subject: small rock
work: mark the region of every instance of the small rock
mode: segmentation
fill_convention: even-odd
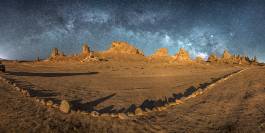
[[[166,103],[164,106],[165,108],[170,107],[169,103]]]
[[[35,98],[36,102],[40,102],[40,99],[36,98],[36,100]]]
[[[137,108],[135,111],[135,115],[143,115],[144,112],[143,111],[141,108]]]
[[[129,112],[126,114],[130,117],[136,116],[135,115],[135,114],[131,112]]]
[[[159,108],[155,107],[151,110],[154,111],[158,111],[158,109]]]
[[[16,91],[20,91],[20,88],[19,87],[15,87]]]
[[[171,106],[175,106],[176,104],[176,102],[170,102],[169,105]]]
[[[25,96],[30,97],[31,97],[30,93],[27,91],[26,90]]]
[[[99,116],[106,117],[110,117],[110,114],[106,113],[104,113]]]
[[[160,107],[157,107],[158,112],[159,111],[160,111],[164,110]]]
[[[177,99],[176,101],[175,99],[175,102],[178,106],[178,104],[182,104],[183,102],[182,101]]]
[[[21,90],[22,95],[30,97],[30,95],[28,91],[26,90]]]
[[[68,101],[64,100],[62,100],[60,106],[60,111],[62,111],[64,113],[69,113],[71,108],[70,105],[70,103]]]
[[[123,120],[128,119],[130,118],[124,113],[118,113],[118,118]]]
[[[148,108],[145,108],[145,111],[147,112],[151,112],[153,111]]]
[[[88,115],[90,113],[83,111],[79,112],[84,115]]]
[[[70,112],[73,113],[79,113],[75,110],[72,110],[71,108]]]
[[[48,107],[52,107],[53,103],[54,102],[50,100],[49,101],[48,100],[46,104]]]
[[[57,104],[53,104],[52,107],[55,108],[59,108],[59,105]]]
[[[114,113],[111,113],[110,116],[114,118],[118,117],[118,115]]]
[[[42,105],[46,105],[46,103],[44,99],[41,99],[40,102]]]
[[[166,110],[167,108],[167,106],[163,106],[159,108],[161,108],[161,110]]]
[[[91,114],[91,116],[95,117],[99,117],[100,114],[96,111],[92,111]]]

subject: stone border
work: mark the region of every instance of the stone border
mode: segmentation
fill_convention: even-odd
[[[104,113],[100,114],[99,112],[95,111],[88,112],[82,111],[76,111],[71,109],[71,106],[69,102],[65,100],[62,100],[60,105],[59,105],[55,103],[51,100],[46,101],[45,99],[40,98],[31,96],[29,89],[20,87],[14,82],[5,78],[2,76],[0,76],[0,80],[1,80],[12,86],[15,90],[20,92],[23,96],[30,97],[32,97],[36,102],[49,108],[59,109],[58,110],[64,113],[78,113],[91,116],[94,117],[105,117],[118,118],[122,120],[129,119],[135,116],[143,116],[153,112],[157,112],[169,109],[169,107],[173,107],[183,103],[188,100],[196,97],[211,89],[217,84],[227,80],[233,76],[237,75],[238,74],[248,69],[243,69],[238,71],[229,74],[221,78],[216,81],[211,83],[204,88],[199,88],[194,92],[188,96],[180,99],[176,99],[175,101],[170,102],[166,102],[164,105],[150,109],[146,108],[144,110],[140,108],[141,107],[136,108],[134,112],[120,113]]]

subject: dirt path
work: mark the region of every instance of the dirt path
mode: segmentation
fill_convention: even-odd
[[[215,86],[210,90],[201,96],[195,98],[181,105],[175,107],[171,110],[156,113],[152,115],[145,118],[141,119],[142,123],[148,123],[153,126],[155,125],[160,126],[168,132],[245,132],[250,133],[265,132],[265,77],[264,79],[265,72],[265,68],[252,68],[232,77],[225,81]]]

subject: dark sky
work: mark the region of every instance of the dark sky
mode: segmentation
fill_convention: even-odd
[[[220,54],[225,48],[236,54],[243,54],[251,56],[258,56],[258,60],[265,61],[265,0],[171,0],[119,0],[121,1],[107,0],[103,1],[99,0],[83,1],[85,0],[1,0],[0,5],[0,58],[19,59],[34,59],[38,54],[43,58],[47,57],[52,47],[57,47],[67,54],[78,53],[83,43],[87,43],[95,50],[103,50],[109,47],[111,42],[115,40],[126,41],[143,50],[147,56],[152,53],[158,48],[163,47],[167,47],[172,55],[176,53],[180,47],[186,48],[193,57],[198,55],[205,56],[213,52]]]

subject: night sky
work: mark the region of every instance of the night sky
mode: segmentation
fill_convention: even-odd
[[[88,43],[93,50],[103,50],[107,49],[112,41],[126,41],[143,50],[146,55],[152,54],[157,48],[164,47],[169,49],[170,54],[174,54],[182,47],[189,51],[192,57],[199,56],[207,57],[210,53],[214,52],[220,55],[225,49],[233,53],[238,54],[249,55],[250,57],[257,56],[260,61],[265,61],[265,0],[177,0],[171,1],[161,0],[119,0],[121,1],[107,0],[103,1],[99,0],[88,1],[78,0],[0,0],[0,58],[17,59],[34,59],[38,56],[45,59],[50,53],[51,48],[56,47],[68,54],[79,53],[83,43]]]

